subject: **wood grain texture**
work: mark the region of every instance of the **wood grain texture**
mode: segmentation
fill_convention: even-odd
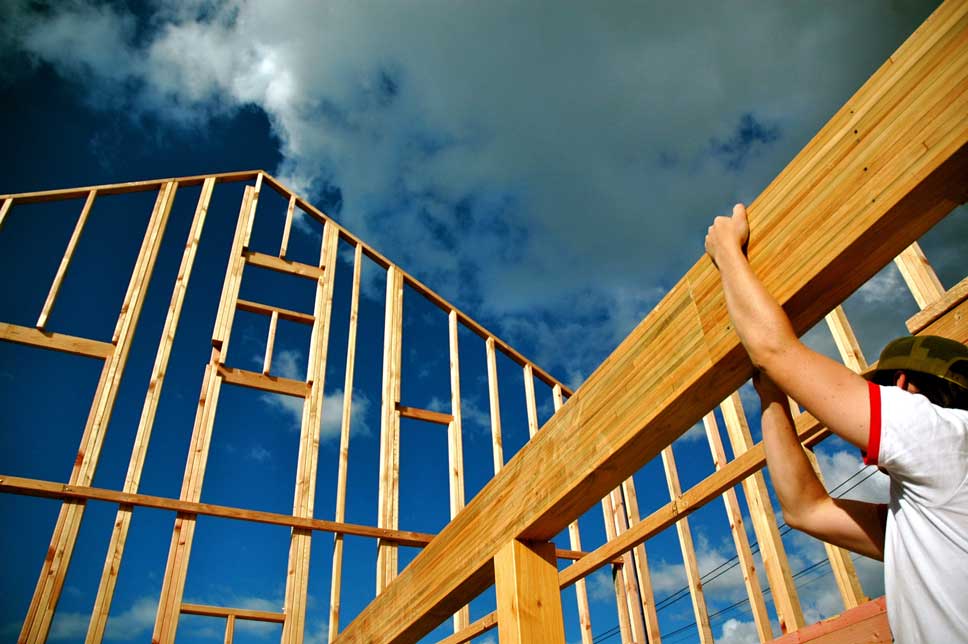
[[[113,344],[44,330],[7,323],[0,323],[0,340],[46,349],[64,352],[93,358],[106,359],[111,356],[115,348]]]
[[[68,269],[72,261],[73,256],[94,202],[97,193],[96,189],[90,191],[73,230],[66,249],[56,273],[36,325],[37,329],[44,330]]]
[[[805,623],[796,587],[778,528],[775,514],[762,471],[758,471],[742,481],[742,485],[767,578],[771,589],[780,627],[783,633],[795,631]],[[739,394],[735,391],[720,404],[727,432],[734,454],[741,455],[753,448],[752,438]]]
[[[713,638],[699,569],[690,527],[687,516],[676,521],[676,527],[694,613],[699,639],[702,644],[712,644]],[[682,496],[682,492],[672,445],[662,449],[661,455],[671,500],[675,502]]]
[[[938,277],[918,243],[914,242],[895,258],[895,263],[918,306],[922,310],[943,297],[945,291]]]
[[[918,334],[930,324],[968,299],[968,277],[966,277],[948,291],[938,300],[929,305],[906,321],[906,326],[911,334]]]
[[[499,550],[494,560],[498,629],[501,644],[564,644],[564,627],[554,554],[554,545],[548,542],[530,543],[514,540]]]
[[[333,225],[325,224],[320,253],[320,265],[327,268],[317,281],[313,316],[315,320],[311,334],[307,370],[308,392],[303,405],[292,515],[307,518],[314,516],[319,453],[333,294],[338,245],[338,233]],[[312,535],[310,530],[294,529],[291,534],[284,610],[286,619],[283,625],[282,642],[288,644],[301,644],[305,638],[305,628]]]
[[[343,393],[344,391],[341,423],[339,459],[337,471],[337,483],[335,519],[342,522],[345,518],[347,475],[351,424],[359,302],[362,261],[362,248],[356,244],[354,255],[354,269],[353,273]],[[333,642],[339,631],[342,571],[343,535],[336,535],[334,542],[331,575],[330,606],[328,624],[328,642]]]
[[[244,254],[247,263],[251,265],[285,274],[292,275],[312,280],[321,279],[324,269],[307,264],[274,256],[259,252],[245,249]]]
[[[718,276],[709,259],[704,256],[542,429],[408,567],[342,634],[342,641],[414,642],[491,583],[490,560],[512,538],[549,539],[698,420],[753,373],[751,365],[728,321]],[[967,80],[966,3],[949,2],[942,5],[829,122],[748,208],[752,232],[748,251],[753,269],[789,314],[795,331],[805,331],[959,203],[964,191],[961,178],[968,174]],[[508,499],[517,499],[516,512],[501,511]]]
[[[423,409],[397,404],[396,408],[401,418],[406,418],[428,422],[445,426],[449,426],[453,422],[454,418],[453,414]]]
[[[503,466],[504,462],[500,407],[500,400],[496,359],[495,342],[494,337],[488,337],[485,343],[488,379],[489,404],[492,440],[492,451],[495,475],[499,472]]]
[[[755,566],[752,552],[735,488],[728,488],[722,495],[733,541],[737,551],[737,555],[748,596],[750,608],[760,641],[764,642],[770,640],[773,636],[769,615],[766,608],[764,597]],[[727,463],[725,452],[714,413],[710,412],[702,420],[716,470],[720,471]]]
[[[380,444],[380,477],[378,493],[378,527],[396,529],[398,520],[399,470],[399,444],[400,414],[397,408],[400,402],[402,346],[403,275],[392,265],[387,272],[385,315]],[[398,574],[398,552],[395,544],[382,542],[378,545],[377,560],[377,594],[381,593]],[[453,613],[460,607],[455,605]]]

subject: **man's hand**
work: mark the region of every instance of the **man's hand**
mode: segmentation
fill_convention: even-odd
[[[734,205],[732,217],[721,216],[717,217],[709,228],[705,240],[705,248],[715,264],[719,267],[719,261],[727,252],[738,251],[743,252],[749,237],[749,227],[746,209],[743,203]]]
[[[764,409],[772,402],[780,402],[786,405],[787,395],[762,371],[758,369],[754,372],[752,380],[753,385],[759,396]]]

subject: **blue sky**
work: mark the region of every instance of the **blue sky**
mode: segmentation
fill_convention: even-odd
[[[4,140],[0,193],[263,167],[569,385],[577,386],[700,255],[707,221],[737,200],[751,200],[932,10],[933,2],[765,3],[517,3],[180,2],[39,4],[13,0],[0,6],[0,123]],[[0,343],[0,473],[66,481],[98,373],[94,361]],[[212,323],[242,187],[229,184],[216,189],[172,358],[141,489],[147,493],[177,497]],[[220,403],[202,501],[285,512],[291,508],[299,413],[283,398],[226,386]],[[49,327],[67,333],[109,340],[154,195],[133,195],[98,200]],[[289,531],[202,518],[186,585],[186,601],[280,610]],[[179,191],[94,485],[120,488],[198,187]],[[0,284],[0,320],[33,326],[81,205],[74,202],[15,208],[0,235],[0,265],[9,277]],[[360,308],[347,521],[375,524],[384,274],[367,262]],[[163,511],[137,510],[108,629],[112,641],[145,641],[154,613],[173,517]],[[25,612],[58,508],[55,502],[3,494],[0,505],[7,526],[0,541],[11,562],[0,576],[0,640],[13,637]],[[402,427],[401,528],[435,532],[448,520],[445,431],[406,419]],[[405,294],[403,403],[420,407],[448,406],[447,317],[410,291]],[[337,274],[316,507],[317,517],[332,518],[351,272],[344,243]],[[51,641],[82,641],[115,507],[91,503],[54,624]],[[464,331],[460,337],[468,500],[492,474],[483,341]],[[870,359],[917,308],[890,266],[846,302],[846,308]],[[945,286],[961,280],[968,218],[962,208],[922,241]],[[374,545],[366,539],[347,539],[342,622],[344,626],[372,597]],[[527,432],[520,368],[498,360],[506,459],[525,443]],[[703,573],[735,556],[721,504],[711,503],[692,522]],[[249,272],[241,296],[311,312],[312,287]],[[685,584],[673,529],[647,542],[658,599],[672,595]],[[331,537],[314,537],[309,612],[311,636],[325,637]],[[228,363],[252,370],[261,365],[266,319],[239,313]],[[275,356],[277,374],[303,377],[308,331],[281,323]],[[820,568],[797,580],[809,618],[840,611],[831,577]],[[684,488],[713,471],[703,435],[691,431],[675,445]],[[252,246],[276,253],[286,202],[264,190]],[[607,572],[590,577],[594,633],[607,634],[616,622]],[[636,475],[643,515],[668,500],[660,463],[651,463]],[[819,451],[829,484],[838,484],[860,467],[856,455],[830,442]],[[712,611],[731,605],[746,594],[736,568],[706,585]],[[755,631],[741,605],[713,621],[718,641],[742,642]],[[784,537],[795,572],[806,568],[824,553],[818,543],[791,532]],[[294,257],[317,260],[320,230],[301,218],[290,243]],[[178,641],[221,640],[219,621],[184,617]],[[687,597],[659,612],[663,632],[671,633],[693,621]],[[580,522],[586,550],[603,542],[600,508],[594,506]],[[867,594],[881,595],[878,564],[858,561]],[[573,591],[563,593],[569,641],[578,641]],[[272,641],[279,629],[242,629],[236,641]],[[826,330],[817,328],[806,339],[822,352],[835,352]],[[851,492],[873,498],[886,491],[877,476]],[[537,384],[541,421],[552,413],[550,390]],[[475,618],[494,608],[488,592],[471,607]],[[755,399],[746,391],[747,411],[756,432]],[[688,629],[667,641],[695,641]]]

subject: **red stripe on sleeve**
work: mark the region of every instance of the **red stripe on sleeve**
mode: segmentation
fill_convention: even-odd
[[[865,465],[875,465],[878,463],[881,432],[881,411],[880,388],[876,383],[869,381],[870,417],[870,425],[868,445],[864,460]]]

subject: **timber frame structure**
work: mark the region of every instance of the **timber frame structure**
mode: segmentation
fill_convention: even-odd
[[[661,641],[644,543],[665,528],[676,525],[701,643],[714,641],[688,520],[689,514],[719,497],[724,501],[760,641],[890,641],[883,599],[871,601],[863,593],[849,556],[835,547],[826,548],[846,612],[817,626],[805,623],[764,480],[764,447],[753,443],[737,390],[753,374],[751,365],[728,320],[717,272],[703,256],[576,392],[571,390],[268,174],[259,170],[0,196],[0,226],[20,204],[60,200],[83,201],[77,224],[35,327],[0,322],[0,340],[95,358],[104,362],[72,472],[66,482],[0,476],[0,491],[59,499],[62,505],[19,642],[46,642],[89,499],[116,503],[117,509],[86,641],[102,642],[130,524],[137,506],[173,511],[172,537],[152,641],[173,643],[181,613],[224,617],[226,642],[231,642],[237,619],[281,623],[284,643],[304,641],[311,538],[317,530],[334,534],[329,640],[344,643],[415,642],[453,615],[455,632],[443,642],[467,642],[496,627],[501,642],[564,642],[560,589],[576,585],[583,644],[593,641],[584,577],[604,566],[612,566],[622,641]],[[968,181],[968,1],[948,0],[872,76],[749,207],[751,264],[801,334],[825,317],[845,363],[859,373],[870,368],[839,304],[894,259],[922,311],[908,321],[909,330],[968,341],[968,277],[946,293],[917,244],[919,237],[967,198]],[[245,184],[216,318],[179,498],[147,496],[138,492],[160,392],[210,198],[217,186],[233,181]],[[202,503],[201,494],[220,389],[224,383],[293,396],[304,400],[293,512],[281,514]],[[112,340],[106,342],[48,331],[46,324],[94,200],[131,191],[158,193]],[[279,613],[184,603],[183,594],[196,523],[200,514],[291,527],[284,611]],[[169,306],[123,489],[92,488],[93,477],[168,218],[178,188],[201,185],[201,191]],[[361,262],[364,255],[387,271],[380,447],[379,512],[377,526],[346,523],[346,454],[349,438]],[[399,529],[399,419],[415,418],[448,427],[451,522],[437,535]],[[336,510],[333,519],[316,518],[314,500],[335,271],[339,243],[353,247],[354,265]],[[401,405],[402,314],[405,284],[448,314],[451,393],[450,414]],[[486,350],[495,475],[465,507],[458,341],[460,326],[480,336]],[[340,632],[343,536],[376,538],[376,599]],[[499,351],[522,367],[531,441],[505,463],[495,361]],[[314,311],[308,314],[239,298],[241,281],[251,266],[316,283]],[[263,371],[246,371],[224,365],[236,310],[265,315],[270,319]],[[312,327],[306,381],[272,374],[273,338],[280,318]],[[705,426],[716,472],[682,491],[670,444],[700,420]],[[279,254],[258,253],[249,247],[260,194],[268,187],[289,201]],[[671,501],[646,517],[640,516],[632,473],[661,456]],[[308,264],[287,259],[287,246],[296,208],[323,226],[319,262]],[[781,633],[774,632],[754,565],[735,485],[743,486]],[[598,503],[602,507],[608,541],[592,551],[583,553],[577,518]],[[796,409],[797,431],[809,449],[829,434],[813,417]],[[552,388],[556,413],[539,429],[534,377]],[[497,610],[471,623],[467,604],[494,584]],[[727,461],[713,409],[719,405],[735,458]],[[401,572],[397,550],[401,545],[423,549]],[[551,539],[567,529],[571,549],[556,549]]]

